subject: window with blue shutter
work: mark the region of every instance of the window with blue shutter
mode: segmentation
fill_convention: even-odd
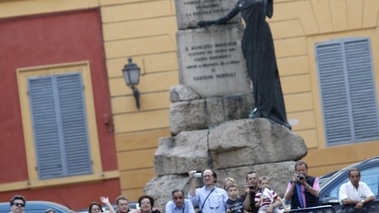
[[[90,152],[83,89],[81,74],[75,72],[65,74],[28,77],[28,91],[31,108],[32,121],[37,162],[37,167],[39,178],[43,179],[63,177],[88,174],[92,174],[92,164]]]
[[[375,87],[370,42],[369,38],[347,38],[318,43],[315,45],[322,104],[324,126],[327,145],[346,144],[379,139],[379,121]]]

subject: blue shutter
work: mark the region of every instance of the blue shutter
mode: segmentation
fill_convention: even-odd
[[[371,54],[370,43],[368,39],[349,41],[345,42],[345,47],[348,79],[350,96],[351,98],[352,111],[351,112],[353,120],[355,138],[357,141],[378,139],[379,135],[379,123],[375,86]]]
[[[359,141],[365,141],[375,139],[379,137],[378,115],[377,109],[376,98],[369,40],[367,39],[357,38],[359,39],[343,39],[330,41],[316,44],[316,53],[321,94],[324,124],[326,140],[329,145],[345,143],[353,143]]]
[[[344,63],[341,45],[340,43],[332,43],[330,44],[317,46],[317,58],[319,70],[320,85],[321,91],[323,109],[325,132],[328,143],[336,143],[340,141],[351,141],[351,130],[349,113],[346,86],[347,88],[344,72]]]
[[[83,87],[80,73],[71,73],[70,74],[36,77],[29,78],[29,95],[30,99],[37,160],[37,165],[39,176],[42,179],[88,174],[92,174],[92,164],[89,147],[87,124],[84,101]]]
[[[35,145],[37,160],[37,167],[40,178],[44,178],[59,177],[63,176],[62,155],[60,145],[60,132],[56,112],[52,77],[38,77],[29,79],[29,97],[30,101]]]

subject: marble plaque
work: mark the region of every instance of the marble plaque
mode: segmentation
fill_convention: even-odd
[[[193,28],[197,27],[197,22],[201,20],[214,20],[218,18],[227,14],[229,10],[231,10],[235,5],[237,1],[235,0],[175,0],[176,13],[178,29],[182,30],[183,29]],[[240,17],[239,15],[229,21],[229,23],[240,22]]]
[[[227,24],[229,25],[214,26],[207,28],[202,28],[189,30],[185,30],[177,32],[177,38],[179,62],[179,69],[180,83],[188,86],[203,97],[243,94],[251,92],[250,81],[246,68],[246,64],[241,51],[241,39],[243,32],[243,28],[241,24]]]

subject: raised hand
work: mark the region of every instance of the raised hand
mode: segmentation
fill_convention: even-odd
[[[109,201],[108,197],[101,196],[100,198],[101,202],[105,204],[109,203]]]
[[[107,208],[108,206],[109,212],[110,213],[116,213],[116,212],[113,207],[111,203],[109,201],[108,197],[102,196],[101,195],[100,199],[102,203],[106,204]]]

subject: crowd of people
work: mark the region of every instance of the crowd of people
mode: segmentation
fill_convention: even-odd
[[[192,175],[195,171],[190,171],[189,174],[192,179],[190,190],[188,194],[188,198],[194,206],[199,206],[200,212],[209,213],[245,213],[249,212],[256,213],[271,213],[290,212],[291,209],[302,209],[310,207],[316,207],[320,205],[319,201],[320,189],[318,178],[308,175],[308,164],[304,161],[297,161],[294,167],[295,173],[289,182],[283,199],[270,187],[270,178],[266,176],[258,177],[257,172],[248,172],[246,176],[245,192],[240,196],[238,190],[239,186],[233,177],[229,177],[224,180],[224,189],[216,187],[217,175],[215,171],[211,169],[204,170],[202,174],[202,178],[204,186],[200,188],[195,188],[195,180]],[[366,183],[360,181],[361,175],[359,169],[354,168],[349,171],[349,182],[343,184],[339,190],[339,200],[341,204],[346,205],[346,204],[353,205],[355,209],[361,209],[365,203],[375,200],[375,196]],[[291,204],[286,206],[286,202]]]
[[[192,177],[190,190],[188,194],[188,198],[194,205],[199,207],[200,212],[209,213],[238,213],[251,212],[255,213],[274,212],[288,212],[291,210],[286,207],[283,200],[270,187],[269,178],[265,176],[258,178],[257,172],[248,172],[246,176],[246,184],[244,188],[245,190],[241,197],[239,194],[239,185],[234,178],[229,177],[224,180],[224,189],[220,188],[216,186],[217,179],[217,175],[215,171],[211,169],[208,169],[203,171],[202,175],[204,186],[200,188],[195,188],[195,179]],[[188,173],[193,175],[193,170]]]
[[[279,213],[290,212],[291,209],[300,209],[318,206],[320,190],[318,178],[308,175],[308,164],[304,161],[297,161],[294,168],[295,172],[292,178],[288,183],[286,191],[283,200],[270,186],[270,178],[266,176],[258,177],[256,172],[248,172],[246,176],[246,183],[244,187],[244,193],[240,195],[239,190],[239,185],[234,178],[229,177],[224,180],[224,188],[217,187],[216,184],[218,180],[217,173],[211,169],[205,169],[202,173],[197,175],[196,171],[189,171],[190,183],[190,188],[186,198],[184,190],[174,189],[171,194],[172,198],[165,206],[165,213],[195,213],[195,206],[199,209],[198,213]],[[354,168],[349,171],[349,182],[342,184],[339,190],[339,199],[341,204],[346,205],[354,205],[354,208],[359,209],[369,202],[375,200],[375,196],[366,183],[360,181],[361,175],[359,169]],[[107,197],[100,197],[101,203],[93,202],[89,205],[88,213],[104,212],[102,206],[106,205],[111,213],[160,213],[160,210],[154,208],[154,197],[147,195],[143,195],[139,197],[138,202],[140,209],[129,209],[129,201],[126,196],[121,195],[116,198],[116,204],[117,210],[115,210]],[[11,213],[23,213],[26,202],[25,198],[21,195],[14,195],[10,201],[10,205]],[[196,189],[196,177],[201,176],[203,182],[203,186]],[[47,209],[44,213],[57,213],[52,209]],[[285,201],[290,201],[290,207],[287,207]]]

